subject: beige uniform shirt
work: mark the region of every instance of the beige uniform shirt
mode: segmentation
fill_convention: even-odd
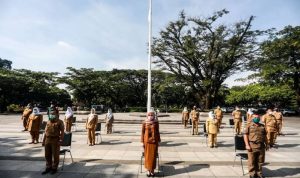
[[[217,119],[208,118],[206,121],[206,129],[209,135],[210,134],[217,134],[218,132],[218,123]]]

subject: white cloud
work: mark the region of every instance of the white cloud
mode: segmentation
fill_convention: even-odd
[[[59,41],[58,40],[57,45],[65,49],[71,49],[69,50],[74,49],[75,49],[75,47],[64,41]]]
[[[0,57],[8,59],[13,61],[13,67],[18,68],[27,68],[33,70],[58,71],[64,73],[67,66],[78,67],[93,67],[98,70],[109,70],[113,68],[131,68],[136,69],[147,68],[147,46],[148,28],[147,23],[148,1],[127,0],[123,1],[119,0],[101,1],[96,0],[76,1],[45,0],[43,1],[29,0],[25,1],[19,0],[13,1],[5,0],[0,2]],[[245,19],[251,15],[257,16],[254,22],[254,27],[260,28],[273,27],[277,26],[280,28],[286,24],[299,25],[300,14],[298,13],[297,6],[298,1],[286,1],[274,0],[270,1],[250,0],[237,1],[235,0],[219,1],[189,0],[164,0],[162,1],[153,1],[153,36],[158,36],[159,31],[165,27],[169,21],[177,19],[180,10],[184,9],[188,16],[207,16],[218,10],[225,8],[230,10],[230,14],[224,17],[224,21],[232,23],[236,21]],[[228,79],[229,83],[234,83],[233,79]]]

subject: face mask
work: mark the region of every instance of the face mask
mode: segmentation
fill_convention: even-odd
[[[154,120],[154,116],[148,116],[148,120],[153,121]]]
[[[257,124],[258,123],[260,122],[260,118],[255,117],[255,118],[252,119],[253,122]]]
[[[267,113],[270,115],[272,115],[274,113],[270,111],[270,112]]]
[[[50,114],[48,117],[51,122],[53,120],[57,117],[54,115]]]

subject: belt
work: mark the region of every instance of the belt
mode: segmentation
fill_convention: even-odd
[[[249,140],[250,143],[259,144],[263,144],[263,142],[250,141]]]

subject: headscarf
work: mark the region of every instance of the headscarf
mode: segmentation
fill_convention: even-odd
[[[184,112],[188,112],[187,107],[184,107],[184,111],[183,109]]]
[[[253,113],[252,109],[249,108],[247,112],[249,115],[253,115]]]
[[[151,108],[149,112],[148,111],[147,116],[145,120],[145,123],[149,124],[153,124],[153,123],[157,122],[157,118],[154,111],[154,108]]]
[[[217,109],[221,109],[220,106],[217,106]]]
[[[213,111],[211,111],[208,113],[208,117],[212,119],[215,119],[215,113],[214,115]]]
[[[91,110],[91,114],[90,112],[88,119],[88,122],[93,121],[91,120],[95,117],[93,116],[96,115],[95,110],[93,107]]]
[[[28,105],[26,107],[29,109],[33,108],[32,107],[31,103],[28,103]]]
[[[34,107],[33,110],[32,114],[35,115],[40,115],[40,112],[38,107]]]
[[[67,107],[67,110],[65,114],[66,118],[68,118],[72,116],[73,115],[73,111],[72,111],[71,107]]]
[[[111,110],[109,107],[107,114],[107,119],[109,120],[113,118],[112,108]]]

